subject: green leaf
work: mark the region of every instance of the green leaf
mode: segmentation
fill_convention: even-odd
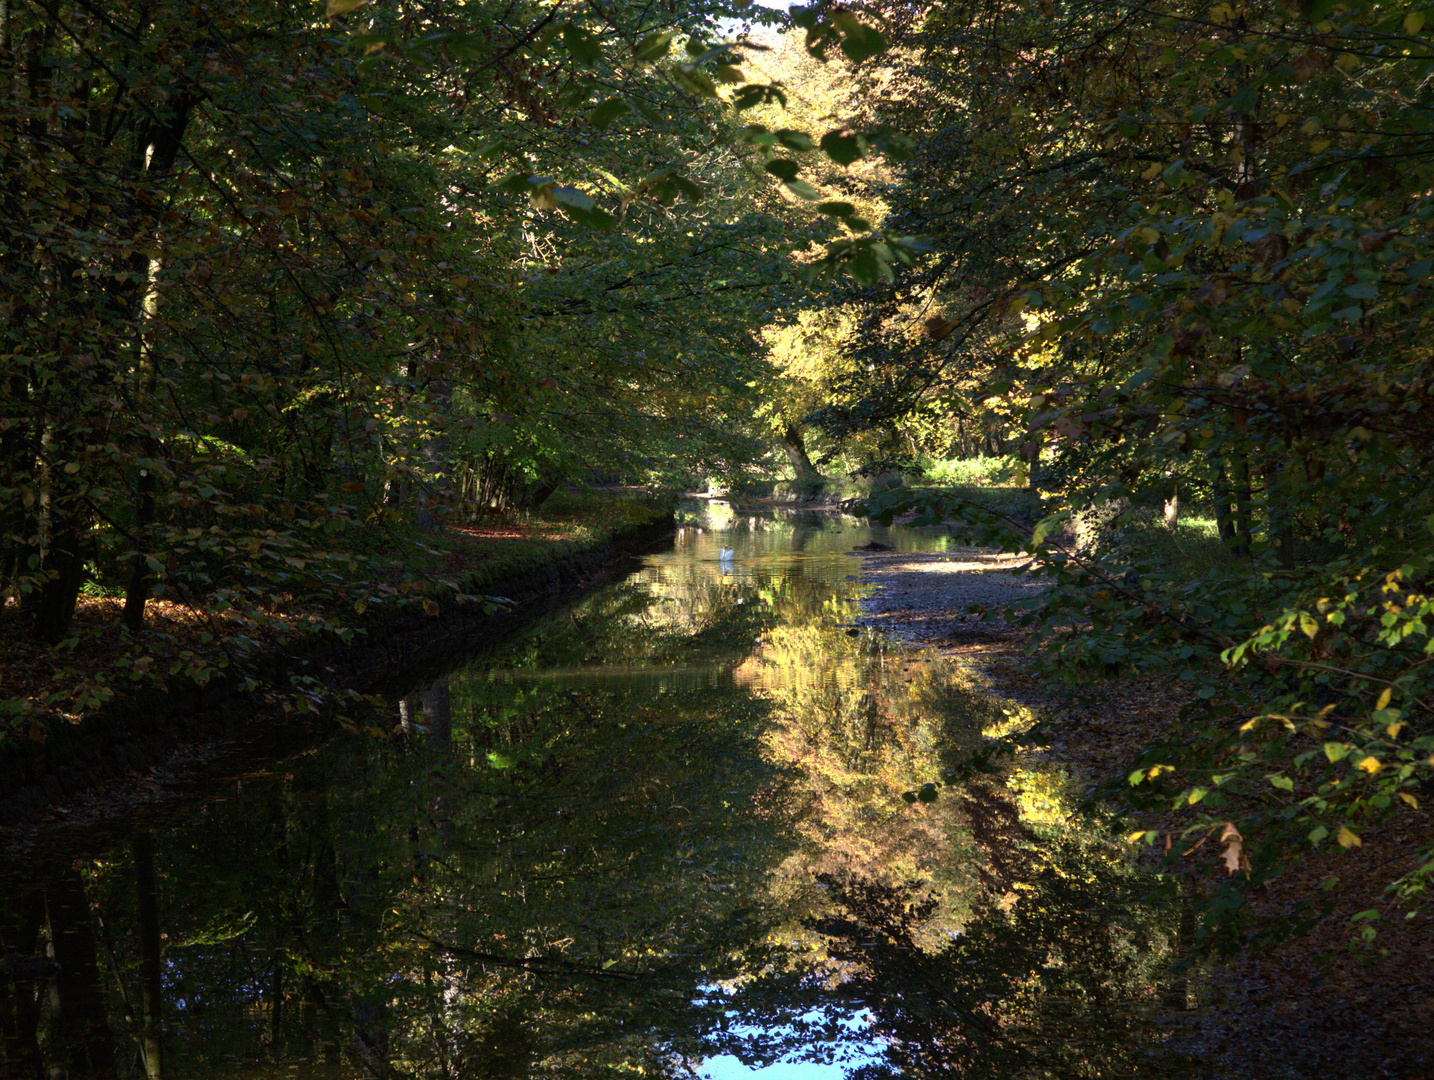
[[[569,23],[563,27],[562,34],[564,45],[574,60],[581,65],[589,66],[600,60],[603,54],[603,47],[596,35],[582,27]]]
[[[845,14],[834,17],[833,22],[844,34],[841,44],[842,52],[854,63],[859,63],[884,51],[887,47],[886,38],[878,31],[859,23],[853,15]]]
[[[810,136],[803,132],[792,129],[782,129],[772,132],[778,142],[786,148],[800,152],[806,152],[814,149],[814,144]]]
[[[856,136],[840,131],[832,131],[823,136],[820,143],[821,148],[832,160],[841,165],[848,166],[863,156],[863,151],[860,143]]]
[[[717,98],[717,90],[715,82],[705,73],[689,65],[682,65],[672,70],[672,78],[681,88],[697,96],[711,98]]]
[[[1247,84],[1239,89],[1231,99],[1231,108],[1237,113],[1244,115],[1252,114],[1256,109],[1259,99],[1259,87]]]
[[[516,172],[493,185],[501,190],[514,194],[529,194],[534,186],[541,186],[552,181],[528,173]]]
[[[795,180],[800,170],[797,162],[790,159],[778,158],[767,162],[764,167],[767,172],[785,181]]]
[[[819,213],[839,218],[847,218],[855,213],[855,207],[848,202],[836,201],[820,202],[816,208]]]
[[[820,197],[819,192],[811,185],[805,181],[797,179],[786,181],[785,185],[792,193],[805,200],[815,200]]]
[[[1069,511],[1063,511],[1058,513],[1047,516],[1037,523],[1032,533],[1031,546],[1036,547],[1043,543],[1045,539],[1061,527],[1069,517]]]
[[[564,210],[570,218],[587,227],[598,231],[607,232],[612,230],[616,224],[616,219],[610,214],[596,207],[586,208],[567,206]]]
[[[673,34],[670,30],[650,34],[640,40],[634,48],[634,59],[640,62],[652,62],[666,56],[670,51]]]
[[[605,130],[614,120],[630,111],[628,103],[620,97],[612,97],[602,102],[589,113],[589,121],[591,125],[600,130]]]
[[[553,198],[559,203],[565,206],[581,210],[592,210],[595,204],[591,197],[577,189],[569,186],[554,186],[551,190]]]
[[[326,16],[331,19],[347,14],[367,4],[370,0],[327,0],[326,9]]]
[[[787,99],[785,95],[779,87],[771,85],[749,84],[734,93],[731,99],[731,104],[738,112],[764,104],[772,104],[785,108]]]
[[[671,178],[671,183],[686,197],[693,203],[701,202],[705,196],[705,188],[685,176],[674,174]]]

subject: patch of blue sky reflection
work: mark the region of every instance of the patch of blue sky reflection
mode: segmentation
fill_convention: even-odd
[[[765,1080],[842,1080],[852,1070],[879,1058],[879,1047],[873,1043],[857,1047],[848,1047],[838,1061],[832,1062],[814,1062],[798,1060],[784,1060],[765,1066],[749,1067],[732,1055],[719,1055],[704,1060],[697,1073],[706,1080],[745,1080],[750,1077]],[[841,1018],[840,1024],[854,1033],[868,1026],[870,1014],[864,1011]],[[751,1035],[779,1036],[788,1029],[779,1028],[763,1030],[745,1025],[732,1030],[737,1036],[749,1031]],[[818,1022],[823,1018],[818,1011],[804,1015],[803,1020]]]

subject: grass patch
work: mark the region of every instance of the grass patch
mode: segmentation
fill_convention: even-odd
[[[1013,486],[1023,465],[1014,455],[985,457],[941,459],[924,456],[918,459],[918,479],[923,485],[936,487],[965,487],[969,486],[990,487]]]
[[[1174,581],[1183,584],[1227,573],[1238,568],[1248,568],[1248,562],[1239,558],[1226,547],[1219,537],[1217,525],[1212,513],[1198,511],[1183,515],[1176,526],[1171,528],[1158,519],[1140,521],[1125,529],[1121,544],[1130,553],[1152,558],[1164,567]]]
[[[772,497],[779,499],[792,499],[838,501],[854,498],[864,498],[870,493],[871,483],[869,479],[852,479],[837,477],[818,476],[797,480],[779,481],[771,487]]]
[[[1155,551],[1180,580],[1185,581],[1201,578],[1236,565],[1239,561],[1225,546],[1219,536],[1214,514],[1204,515],[1191,514],[1183,516],[1174,528],[1162,526],[1149,530],[1148,535]]]

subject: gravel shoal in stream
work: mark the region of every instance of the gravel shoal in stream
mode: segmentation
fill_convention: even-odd
[[[912,646],[938,647],[974,640],[997,640],[1010,638],[1017,632],[1011,624],[1001,619],[984,619],[971,608],[982,607],[998,610],[1036,595],[1044,585],[1039,579],[1013,572],[1030,564],[1028,557],[1000,554],[974,547],[941,553],[857,552],[863,556],[861,581],[876,587],[863,601],[864,614],[857,623],[880,631],[893,640]]]

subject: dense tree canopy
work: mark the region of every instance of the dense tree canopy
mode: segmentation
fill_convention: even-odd
[[[45,643],[64,641],[81,587],[123,589],[128,632],[142,632],[146,600],[157,593],[248,626],[279,606],[367,603],[360,581],[394,569],[371,554],[392,546],[403,522],[431,529],[445,510],[477,512],[535,504],[565,479],[684,479],[735,470],[766,451],[751,420],[761,364],[760,327],[791,298],[790,250],[830,234],[851,209],[824,203],[826,218],[796,216],[770,185],[811,196],[796,159],[823,135],[742,123],[739,110],[783,98],[778,87],[742,81],[740,48],[720,45],[743,4],[643,5],[371,5],[336,2],[162,10],[146,5],[7,3],[0,11],[0,154],[4,174],[0,434],[0,591]],[[881,36],[842,16],[812,22],[812,51],[839,46],[856,61],[880,49]],[[855,233],[828,257],[874,274],[909,249]],[[876,141],[837,128],[823,142],[833,160],[852,161]],[[429,589],[400,566],[400,595]]]
[[[123,632],[143,635],[147,600],[162,593],[205,613],[239,645],[278,610],[307,602],[330,629],[377,597],[430,597],[435,585],[392,554],[451,515],[534,506],[567,478],[684,481],[740,472],[781,444],[799,477],[834,459],[875,471],[934,452],[1013,451],[1050,515],[1031,529],[943,496],[885,495],[872,511],[966,515],[982,538],[1029,546],[1054,583],[1028,617],[1050,672],[1072,678],[1158,671],[1189,690],[1182,738],[1146,749],[1107,793],[1141,812],[1172,808],[1229,870],[1229,889],[1208,902],[1210,946],[1248,941],[1229,892],[1257,887],[1310,847],[1357,848],[1370,824],[1419,805],[1431,782],[1431,494],[1431,53],[1425,8],[1385,0],[1114,3],[1061,0],[794,8],[791,37],[769,53],[734,30],[747,4],[248,3],[224,8],[6,0],[0,10],[0,615],[48,644],[63,643],[86,584],[124,592]],[[1209,507],[1222,557],[1195,572],[1172,557],[1148,508],[1160,498]],[[1069,544],[1061,524],[1087,511],[1115,525]],[[1390,885],[1417,900],[1432,862]]]
[[[1365,825],[1418,804],[1430,774],[1429,686],[1430,410],[1429,290],[1429,52],[1424,10],[1401,3],[945,4],[921,12],[883,7],[895,44],[892,79],[869,107],[917,140],[891,204],[902,228],[931,235],[936,253],[889,292],[869,295],[864,375],[838,387],[824,418],[833,429],[904,424],[943,398],[968,417],[1016,418],[1026,434],[1014,442],[1056,510],[1106,502],[1112,516],[1133,505],[1103,544],[1070,551],[1054,532],[1059,516],[1037,529],[1036,544],[1057,584],[1033,616],[1051,667],[1070,675],[1159,670],[1189,682],[1191,738],[1149,749],[1117,789],[1185,810],[1197,835],[1217,836],[1235,887],[1258,886],[1300,850],[1327,843],[1356,848]],[[1230,557],[1193,578],[1141,520],[1141,503],[1179,493],[1209,506]],[[1397,883],[1409,895],[1422,889],[1418,873]]]

